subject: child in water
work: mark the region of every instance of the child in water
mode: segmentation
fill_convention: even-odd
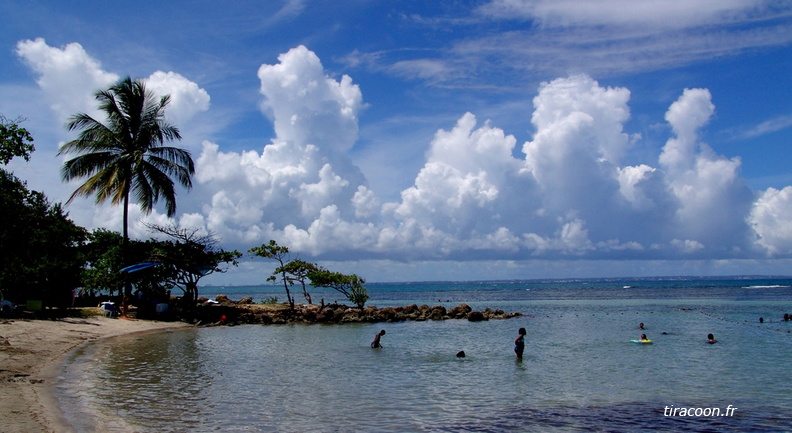
[[[717,341],[712,333],[709,333],[707,337],[708,341],[706,341],[710,344],[718,343],[717,342]]]
[[[518,362],[522,360],[525,344],[524,338],[527,333],[525,328],[520,328],[518,332],[518,336],[515,340],[515,346],[514,350],[516,354]]]
[[[386,330],[382,330],[377,334],[375,335],[374,339],[371,344],[371,348],[382,348],[382,346],[380,342],[381,337],[386,334]]]

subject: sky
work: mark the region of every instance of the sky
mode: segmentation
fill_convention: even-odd
[[[176,215],[169,220],[162,205],[146,216],[134,205],[130,210],[131,237],[152,238],[144,223],[176,224],[216,235],[222,247],[243,252],[274,239],[298,258],[365,278],[368,282],[709,275],[792,275],[792,59],[792,2],[765,0],[493,0],[436,2],[364,0],[206,1],[131,2],[30,0],[23,3],[0,0],[0,114],[21,122],[34,136],[36,149],[30,161],[13,161],[8,168],[54,202],[65,203],[80,183],[61,181],[59,147],[78,136],[64,127],[71,116],[82,112],[103,120],[93,95],[127,76],[144,81],[153,94],[172,96],[165,117],[180,129],[183,140],[170,144],[190,150],[196,165],[192,190],[178,189]],[[122,208],[87,198],[73,199],[65,208],[76,224],[121,231]],[[202,284],[223,285],[259,284],[267,278],[274,264],[246,256],[237,268],[205,278]]]

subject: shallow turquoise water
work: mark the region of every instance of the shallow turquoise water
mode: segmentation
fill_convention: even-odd
[[[215,327],[124,338],[75,351],[64,368],[57,394],[78,431],[200,432],[405,431],[555,431],[602,430],[775,431],[792,429],[792,373],[788,367],[792,354],[792,323],[778,320],[792,310],[790,286],[745,290],[741,284],[714,289],[654,287],[637,294],[604,287],[573,296],[561,287],[537,294],[523,288],[513,295],[496,284],[494,288],[441,291],[450,298],[468,296],[476,307],[492,305],[526,314],[521,318],[474,323],[462,320],[344,325],[304,325]],[[664,417],[664,407],[720,408],[723,416],[728,406],[735,408],[733,416]],[[516,363],[512,347],[519,327],[528,328],[525,361]],[[390,291],[393,304],[421,297],[420,291]],[[368,345],[378,330],[386,329],[382,349],[372,350]],[[631,344],[642,332],[655,341],[652,345]],[[706,334],[713,332],[720,343],[706,344]],[[424,299],[429,305],[438,292],[432,291]],[[454,356],[460,349],[468,354],[463,360]]]

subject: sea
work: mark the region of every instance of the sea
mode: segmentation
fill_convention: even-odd
[[[396,322],[392,323],[255,325],[203,327],[121,337],[86,345],[70,353],[61,369],[55,393],[69,422],[77,432],[528,432],[626,431],[757,432],[792,431],[792,321],[784,321],[784,314],[792,314],[792,277],[681,277],[503,281],[386,283],[367,284],[369,304],[379,307],[415,304],[454,306],[465,303],[477,310],[489,308],[522,313],[518,318],[477,322],[462,320]],[[256,302],[286,299],[282,286],[249,286],[245,287],[200,287],[201,296],[251,297]],[[312,288],[313,302],[344,302],[343,297],[335,292]],[[518,362],[513,350],[519,327],[527,330],[524,359]],[[385,330],[381,349],[371,349],[370,343],[379,330]],[[631,343],[645,333],[653,344]],[[707,343],[711,332],[718,343]],[[304,301],[298,288],[297,302]]]

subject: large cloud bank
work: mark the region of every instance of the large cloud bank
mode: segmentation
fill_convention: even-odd
[[[705,89],[685,89],[665,113],[669,137],[656,159],[631,166],[624,161],[630,147],[641,146],[641,137],[623,129],[630,116],[628,88],[604,88],[588,75],[575,75],[543,83],[533,101],[533,138],[522,144],[491,121],[481,121],[472,113],[461,112],[456,124],[442,126],[428,145],[425,163],[418,173],[404,173],[415,181],[395,202],[382,202],[348,154],[358,140],[358,118],[365,105],[360,87],[348,76],[331,78],[315,54],[301,45],[279,56],[278,63],[261,65],[259,73],[262,114],[274,124],[275,137],[258,149],[241,152],[223,150],[224,144],[204,140],[197,157],[196,191],[179,199],[191,202],[190,212],[180,215],[181,224],[202,227],[219,235],[226,247],[243,249],[274,239],[298,251],[324,259],[371,258],[403,260],[565,258],[612,259],[710,259],[788,257],[792,251],[792,187],[753,192],[740,179],[740,159],[720,157],[698,135],[716,111],[711,93]],[[90,110],[90,93],[115,78],[74,44],[58,50],[38,40],[19,42],[18,53],[39,75],[38,83],[60,113]],[[173,117],[185,122],[209,108],[209,94],[190,80],[172,72],[156,72],[148,78],[151,88],[174,96]],[[62,95],[58,79],[66,70],[87,95]],[[106,209],[102,222],[114,220]],[[157,212],[147,218],[164,221]]]
[[[264,107],[274,123],[277,137],[260,152],[222,153],[218,144],[206,143],[199,162],[199,180],[213,191],[211,204],[206,209],[208,228],[247,243],[272,237],[314,255],[399,258],[515,258],[538,257],[637,258],[736,258],[790,252],[790,238],[772,226],[785,226],[784,211],[769,211],[789,206],[788,192],[768,191],[757,199],[739,177],[740,160],[718,156],[697,135],[716,110],[706,89],[686,89],[665,115],[671,134],[657,160],[634,166],[621,163],[629,146],[640,146],[640,138],[622,130],[630,115],[628,89],[604,88],[586,74],[562,78],[543,84],[533,102],[535,110],[530,120],[536,131],[533,140],[523,144],[518,158],[516,139],[488,122],[479,123],[473,113],[463,113],[455,125],[437,132],[428,147],[426,163],[415,178],[413,186],[401,192],[401,202],[381,203],[343,153],[355,143],[357,113],[363,107],[360,89],[346,75],[337,81],[327,77],[317,56],[302,46],[282,55],[277,65],[263,65],[259,71]]]

